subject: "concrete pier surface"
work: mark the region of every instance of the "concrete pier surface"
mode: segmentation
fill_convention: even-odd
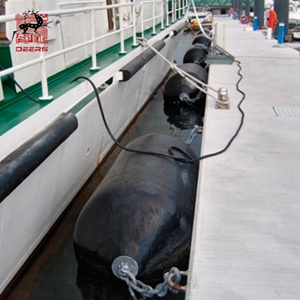
[[[245,31],[242,25],[226,16],[214,16],[214,22],[220,22],[225,29],[223,47],[241,63],[242,78],[239,87],[246,95],[241,107],[245,114],[244,123],[238,135],[227,151],[219,155],[205,159],[201,163],[189,273],[187,287],[186,300],[227,300],[300,299],[300,95],[300,53],[286,45],[278,45],[275,39],[268,40],[262,31]],[[210,65],[209,84],[215,88],[224,87],[228,88],[230,101],[230,109],[215,109],[215,102],[208,96],[205,116],[202,149],[202,155],[218,151],[224,148],[239,126],[242,115],[237,106],[244,96],[235,88],[239,78],[237,61],[230,65]]]

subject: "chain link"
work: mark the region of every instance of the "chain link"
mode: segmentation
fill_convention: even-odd
[[[172,267],[169,272],[165,273],[163,277],[164,279],[163,283],[158,284],[154,289],[149,285],[148,285],[137,279],[125,265],[120,268],[119,273],[119,278],[124,281],[125,281],[129,289],[131,295],[134,300],[139,300],[136,295],[135,292],[139,293],[143,298],[141,299],[145,299],[145,297],[150,298],[156,295],[160,297],[163,297],[167,295],[168,291],[170,291],[173,293],[177,293],[180,291],[184,291],[184,287],[177,289],[172,288],[169,282],[172,282],[172,286],[180,286],[179,284],[181,280],[181,274],[186,272],[180,272],[178,268]]]

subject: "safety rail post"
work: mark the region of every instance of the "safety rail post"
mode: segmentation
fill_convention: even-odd
[[[164,9],[163,2],[161,2],[161,30],[165,29],[164,28]]]
[[[141,18],[141,30],[142,38],[144,38],[144,7],[143,9],[144,4],[145,3],[141,2],[141,10],[140,14]]]
[[[94,13],[95,13],[93,9],[91,11],[91,30],[92,48],[92,68],[91,66],[90,70],[97,70],[101,69],[97,66],[97,60],[96,53],[97,55],[96,49],[95,32],[95,17]]]
[[[155,35],[156,33],[155,23],[156,17],[155,7],[155,3],[153,0],[152,5],[152,35]]]
[[[176,14],[175,9],[175,0],[172,0],[172,23],[175,23],[175,12]]]
[[[0,79],[0,101],[4,100],[4,96],[2,82],[1,77]]]
[[[46,53],[42,52],[41,53],[42,60],[40,64],[41,70],[41,78],[42,92],[42,96],[38,98],[41,100],[49,100],[53,99],[53,96],[49,95],[48,89],[47,76],[46,65],[45,54]]]
[[[179,14],[178,15],[180,19],[181,17],[183,13],[182,14],[183,10],[183,2],[182,1],[184,0],[179,0]]]
[[[166,12],[166,27],[169,27],[170,23],[169,25],[169,19],[170,15],[169,17],[170,13],[168,8],[169,2],[170,1],[166,1],[166,4],[167,6],[165,10]]]
[[[131,7],[131,13],[133,17],[133,21],[132,19],[133,25],[133,42],[132,46],[136,47],[137,46],[138,46],[137,40],[137,36],[135,35],[137,35],[136,22],[136,16],[134,3]]]
[[[119,54],[126,54],[124,40],[124,36],[123,19],[123,5],[121,5],[120,8],[119,15],[120,31],[120,50]]]

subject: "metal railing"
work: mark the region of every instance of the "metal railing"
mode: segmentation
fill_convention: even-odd
[[[152,2],[146,1],[142,1],[141,4],[141,29],[142,37],[144,37],[144,32],[145,28],[144,28],[147,23],[151,22],[152,24],[152,33],[153,35],[156,34],[156,20],[159,18],[161,18],[162,29],[163,27],[163,20],[164,16],[163,11],[163,3],[159,0],[155,0],[157,1],[150,1]],[[149,18],[145,18],[145,13],[147,10],[149,6],[151,6],[152,14],[153,15]],[[156,9],[156,7],[159,3],[160,5],[159,9]],[[159,13],[157,16],[156,11],[159,11]]]
[[[8,75],[36,64],[40,64],[40,73],[42,89],[42,96],[38,99],[45,100],[53,99],[48,93],[47,70],[47,66],[46,62],[50,59],[88,45],[92,46],[92,52],[91,56],[92,60],[92,64],[91,69],[96,70],[100,68],[97,65],[97,58],[96,43],[101,40],[112,36],[116,36],[116,40],[118,40],[120,44],[120,54],[126,53],[125,48],[125,32],[129,31],[128,35],[133,37],[133,44],[136,45],[137,31],[135,3],[129,2],[130,3],[125,3],[110,5],[92,6],[88,6],[77,8],[65,9],[43,12],[48,14],[48,16],[60,16],[79,13],[91,13],[91,19],[90,38],[87,40],[49,54],[41,52],[39,57],[4,70],[0,71],[0,101],[4,99],[1,78]],[[168,12],[167,7],[164,12],[163,1],[158,0],[142,1],[141,4],[141,18],[140,23],[142,35],[145,29],[145,25],[152,21],[152,33],[156,34],[155,29],[157,24],[161,23],[161,28],[163,29],[165,25],[168,26],[169,18],[169,14],[172,14],[172,20],[176,18],[176,10],[184,8],[175,6],[176,0],[172,0],[172,7],[175,7],[174,11]],[[98,11],[112,9],[118,9],[119,16],[123,16],[123,12],[126,7],[129,7],[132,17],[129,24],[124,25],[123,21],[123,17],[119,17],[119,28],[108,32],[99,36],[96,36],[95,25],[95,12]],[[5,15],[0,17],[0,23],[15,21],[15,15]],[[152,6],[152,15],[150,18],[144,19],[144,12],[145,8],[150,9],[149,6]],[[74,3],[60,3],[60,5],[71,4],[79,4],[75,0]],[[91,0],[84,3],[87,4],[92,4]],[[188,0],[184,0],[186,6]],[[159,9],[155,9],[157,5],[159,5]]]
[[[207,6],[212,8],[215,7],[222,8],[226,8],[233,7],[234,5],[234,0],[195,0],[195,5],[198,6]],[[250,5],[254,5],[254,0],[251,0],[249,1]],[[246,0],[242,0],[242,5],[245,6],[246,4]],[[264,0],[260,0],[262,1]]]

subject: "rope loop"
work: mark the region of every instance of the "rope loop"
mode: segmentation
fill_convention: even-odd
[[[198,135],[199,134],[203,132],[203,127],[198,125],[194,125],[194,127],[191,132],[190,135],[189,139],[185,142],[187,145],[191,145],[193,141]]]
[[[178,292],[186,292],[186,286],[183,286],[179,284],[181,280],[181,275],[185,275],[186,276],[188,275],[188,271],[179,271],[177,268],[176,272],[170,272],[170,273],[167,280],[170,287],[174,290]]]

